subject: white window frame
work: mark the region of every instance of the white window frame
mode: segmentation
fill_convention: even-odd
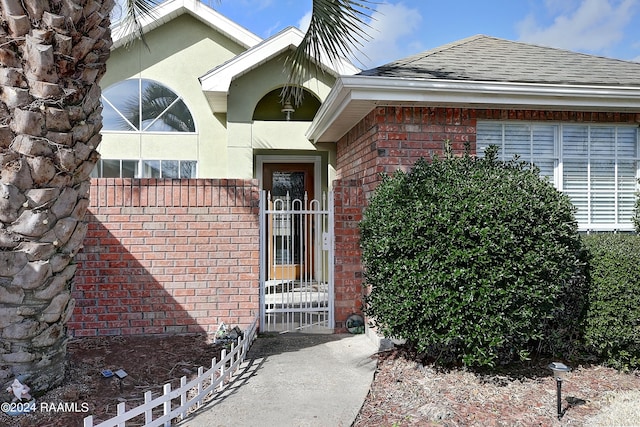
[[[195,162],[195,167],[194,176],[190,178],[166,178],[162,177],[156,179],[196,179],[198,176],[199,163],[197,160],[189,159],[120,159],[102,158],[97,162],[101,162],[105,160],[112,161],[119,161],[120,174],[120,178],[122,178],[122,161],[133,161],[137,162],[138,166],[137,165],[138,175],[133,179],[146,179],[151,177],[141,176],[143,171],[144,161],[156,161],[160,162],[160,168],[163,161],[178,161],[178,170],[180,170],[180,162]],[[100,176],[95,178],[101,178]],[[98,165],[96,163],[96,168]]]
[[[131,126],[135,130],[121,130],[107,129],[103,126],[101,130],[101,134],[149,134],[184,135],[193,135],[198,134],[198,127],[193,110],[188,104],[186,99],[171,87],[159,81],[144,77],[134,77],[119,81],[104,89],[101,98],[102,102],[109,105],[117,114]],[[162,86],[173,92],[177,97],[165,110],[143,129],[138,129],[139,126],[130,122],[122,113],[104,94],[104,92],[115,86],[128,80],[136,80],[138,84],[138,100],[142,99],[143,94],[142,87],[142,81],[148,81]],[[193,119],[194,131],[166,131],[148,130],[158,119],[179,101],[182,101]],[[142,117],[142,102],[139,105],[139,116]]]
[[[555,126],[554,139],[554,172],[552,181],[558,190],[565,191],[564,184],[564,163],[570,159],[585,160],[580,156],[565,156],[563,149],[564,130],[565,126],[587,127],[588,146],[586,159],[587,169],[587,182],[586,189],[587,203],[586,210],[587,222],[578,221],[579,230],[584,232],[597,231],[634,231],[634,226],[631,219],[620,219],[619,194],[619,175],[618,166],[619,162],[618,133],[621,128],[633,128],[635,132],[636,145],[635,149],[636,155],[632,160],[635,164],[635,191],[638,191],[638,179],[640,175],[640,130],[637,125],[609,123],[581,123],[526,121],[507,120],[503,121],[485,120],[478,120],[477,124],[488,123],[495,125],[502,125],[502,141],[498,155],[500,160],[512,160],[503,155],[505,141],[505,125],[521,125],[525,126],[546,125]],[[615,142],[616,146],[612,157],[602,157],[614,162],[614,203],[615,221],[611,223],[594,223],[591,218],[592,214],[593,190],[591,183],[591,168],[592,164],[591,143],[592,132],[593,128],[612,128],[615,132]],[[477,148],[477,155],[481,157],[485,155],[483,151]],[[481,141],[479,136],[476,132],[477,141]],[[531,141],[533,147],[534,140],[532,136]]]

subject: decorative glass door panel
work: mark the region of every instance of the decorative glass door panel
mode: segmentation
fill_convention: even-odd
[[[304,215],[299,215],[294,212],[307,209],[307,202],[313,199],[313,164],[265,164],[263,172],[263,186],[270,194],[270,210],[283,211],[272,215],[267,225],[269,278],[294,280],[300,278],[301,271],[313,268],[304,264],[313,258],[305,255],[311,245],[307,246],[311,224],[307,224]]]

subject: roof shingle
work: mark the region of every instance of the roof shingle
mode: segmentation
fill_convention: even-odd
[[[640,63],[625,61],[501,39],[484,35],[476,35],[375,68],[361,72],[359,75],[419,79],[437,79],[555,84],[611,86],[640,86]]]

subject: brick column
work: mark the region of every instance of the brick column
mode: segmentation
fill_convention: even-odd
[[[334,275],[335,293],[335,319],[337,332],[346,332],[346,320],[352,313],[362,314],[363,280],[359,231],[359,225],[365,204],[364,194],[361,181],[353,179],[335,180],[333,186],[334,191],[335,245],[335,271]]]

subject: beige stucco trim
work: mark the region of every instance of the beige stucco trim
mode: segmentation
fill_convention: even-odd
[[[254,149],[258,150],[262,149],[281,150],[308,150],[315,151],[316,147],[305,137],[305,133],[309,126],[309,122],[299,122],[293,121],[289,122],[283,121],[254,121],[252,127],[251,144]]]
[[[228,153],[226,116],[213,115],[202,91],[198,77],[217,64],[223,63],[243,52],[244,48],[188,14],[184,14],[147,34],[146,39],[149,48],[139,41],[126,48],[122,47],[113,51],[108,63],[108,69],[101,83],[103,89],[128,78],[142,78],[154,80],[166,86],[182,97],[193,116],[196,126],[196,133],[153,133],[103,132],[103,140],[99,148],[102,158],[110,159],[198,160],[198,178],[224,178],[229,176],[229,171],[252,176],[252,155],[238,157],[238,153]],[[248,159],[248,166],[238,165],[237,158]],[[178,32],[182,37],[175,37]]]
[[[283,65],[288,54],[303,39],[302,31],[293,28],[285,29],[281,34],[256,45],[248,51],[244,45],[193,13],[200,5],[188,5],[191,0],[170,0],[165,3],[164,22],[146,29],[146,45],[138,41],[127,47],[121,45],[113,50],[101,86],[105,88],[120,81],[136,77],[154,80],[166,86],[182,97],[193,115],[197,132],[164,134],[158,133],[104,132],[100,151],[104,159],[197,160],[198,178],[254,178],[254,155],[271,152],[279,154],[320,154],[325,165],[328,151],[332,159],[328,171],[322,171],[323,186],[329,186],[334,175],[335,147],[320,147],[311,143],[304,135],[310,122],[284,121],[265,122],[253,120],[255,107],[266,94],[284,86],[289,79]],[[210,76],[211,70],[218,70],[227,76],[222,89],[225,107],[222,113],[212,108],[200,80],[200,76]],[[311,73],[303,84],[304,88],[322,101],[330,92],[339,69],[327,72]],[[356,72],[357,68],[350,66],[343,69]],[[188,12],[181,5],[190,8]],[[220,77],[214,73],[211,78]]]

